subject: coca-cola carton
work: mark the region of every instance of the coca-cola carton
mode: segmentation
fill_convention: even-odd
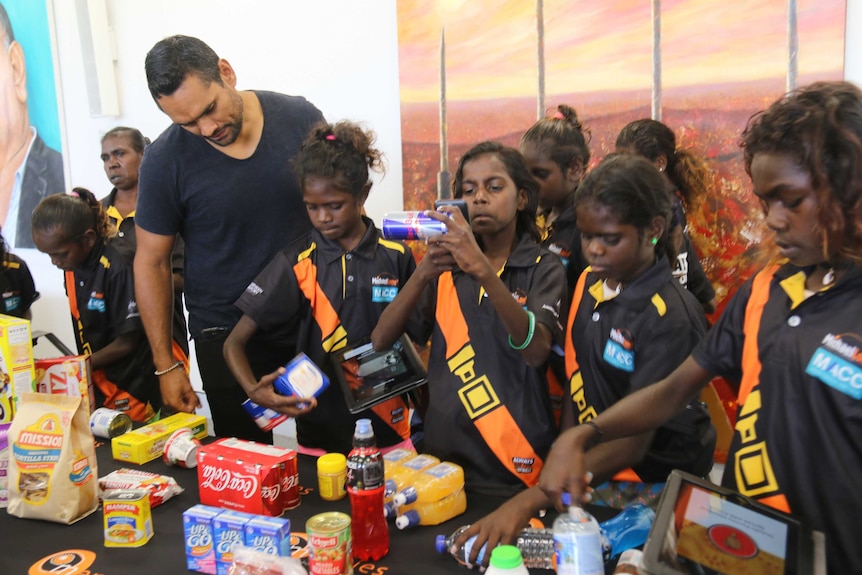
[[[236,438],[225,438],[219,441],[222,446],[239,451],[238,457],[242,458],[244,453],[271,457],[277,460],[281,475],[281,496],[284,506],[284,510],[289,510],[299,506],[300,502],[298,466],[296,459],[297,455],[294,450]]]
[[[283,494],[283,477],[296,475],[287,471],[287,461],[288,453],[275,453],[267,449],[258,449],[238,448],[235,439],[222,439],[200,448],[197,455],[199,488],[201,503],[251,513],[272,516],[279,516],[285,511],[285,498]],[[298,482],[293,478],[290,483],[295,483],[298,498]],[[274,447],[254,444],[262,448]],[[295,451],[292,460],[295,466]]]

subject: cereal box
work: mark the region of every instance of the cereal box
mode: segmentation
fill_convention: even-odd
[[[104,547],[140,547],[147,543],[152,537],[154,532],[149,499],[149,492],[145,490],[109,490],[102,493],[104,521]]]
[[[6,508],[8,504],[8,474],[9,456],[8,449],[9,445],[8,434],[10,423],[0,423],[0,508]]]
[[[245,524],[245,546],[267,554],[287,557],[291,557],[290,528],[290,519],[274,517],[255,517]]]
[[[224,510],[204,505],[196,505],[183,512],[183,518],[185,545],[188,570],[212,575],[216,575],[215,553],[212,521]]]
[[[233,552],[235,547],[244,545],[245,539],[244,529],[247,523],[256,516],[251,514],[228,510],[224,511],[213,520],[213,527],[216,569],[217,575],[227,575],[228,571],[233,560]]]
[[[111,439],[112,453],[114,459],[138,464],[146,463],[162,456],[167,439],[178,429],[187,428],[191,430],[196,438],[200,439],[207,436],[207,429],[206,418],[200,415],[184,413],[177,413],[157,422],[142,427]]]
[[[21,393],[34,391],[33,383],[35,377],[30,321],[5,315],[0,315],[0,423],[12,421],[17,400]]]
[[[36,359],[35,364],[35,383],[37,392],[42,393],[77,396],[85,398],[83,404],[89,417],[96,409],[90,357],[86,356],[68,356],[44,359]]]

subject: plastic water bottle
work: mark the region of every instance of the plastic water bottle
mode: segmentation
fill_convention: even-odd
[[[561,515],[555,520],[553,529],[556,552],[557,575],[604,575],[604,564],[600,528],[595,518],[579,506],[571,505],[571,501],[568,493],[563,493],[563,504],[569,507],[567,512]]]
[[[537,528],[524,528],[518,535],[516,545],[520,552],[524,565],[528,568],[553,569],[555,564],[554,559],[555,548],[552,530]],[[467,565],[476,537],[470,537],[456,553],[452,554],[452,549],[454,542],[470,525],[466,525],[461,527],[449,536],[441,535],[436,536],[436,551],[441,554],[450,553],[461,564]],[[486,544],[478,552],[476,562],[477,566],[483,562],[486,550]]]
[[[520,551],[517,546],[505,545],[496,547],[492,552],[486,575],[529,575],[529,572],[522,559]]]
[[[377,561],[389,551],[389,534],[388,527],[384,514],[384,471],[382,458],[376,443],[370,419],[359,419],[356,423],[352,449],[347,458],[348,475],[347,486],[351,507],[351,528],[353,557],[365,561]]]
[[[655,511],[638,502],[628,507],[609,520],[599,523],[602,539],[603,554],[605,562],[628,550],[641,546],[645,543],[655,517]],[[518,535],[516,542],[527,568],[536,568],[551,569],[555,568],[555,547],[552,529],[542,528],[524,528]],[[439,553],[449,553],[455,540],[469,525],[460,528],[449,536],[438,535],[436,547]],[[466,564],[475,539],[471,537],[454,557],[460,562]],[[485,552],[484,546],[479,552],[477,563],[481,563]]]

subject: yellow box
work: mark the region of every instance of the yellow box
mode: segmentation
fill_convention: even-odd
[[[88,418],[96,409],[91,366],[89,354],[82,356],[68,356],[39,359],[35,360],[35,371],[36,375],[35,386],[37,392],[58,395],[67,395],[85,398],[84,404]]]
[[[32,342],[29,320],[0,314],[0,423],[12,421],[18,396],[22,393],[34,391],[34,381],[35,377]]]
[[[139,428],[113,438],[111,442],[113,459],[138,464],[143,464],[162,456],[166,441],[172,433],[181,428],[189,428],[197,439],[201,439],[207,436],[207,427],[206,418],[200,415],[184,413],[177,413],[154,423]]]

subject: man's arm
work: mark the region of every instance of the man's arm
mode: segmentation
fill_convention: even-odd
[[[152,352],[156,371],[164,371],[171,367],[176,361],[172,353],[172,339],[173,289],[171,256],[176,236],[165,236],[152,233],[136,226],[137,248],[134,264],[135,288],[137,303]],[[174,369],[159,377],[162,398],[165,405],[178,411],[193,412],[200,403],[190,384],[188,377],[183,369]]]

